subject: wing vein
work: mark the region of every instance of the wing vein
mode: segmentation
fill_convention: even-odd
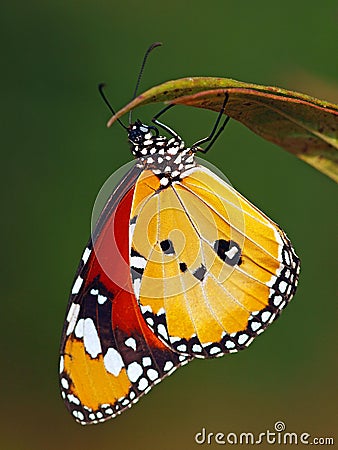
[[[263,247],[255,241],[249,236],[245,234],[242,230],[238,229],[235,225],[230,223],[226,218],[221,215],[215,210],[213,206],[208,203],[203,199],[202,199],[192,191],[192,190],[180,183],[180,186],[185,190],[201,201],[201,202],[209,208],[223,221],[230,227],[231,227],[237,232],[243,236],[251,242],[264,253],[266,254],[274,260],[279,262],[278,258],[272,255]],[[220,196],[219,198],[220,198],[240,210],[241,209],[237,207],[230,202],[227,201],[227,200]],[[243,213],[246,213],[243,211],[242,209]]]

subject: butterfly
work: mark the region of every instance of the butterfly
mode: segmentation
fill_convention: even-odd
[[[104,207],[82,256],[71,291],[61,341],[59,374],[61,393],[68,409],[77,422],[84,424],[103,422],[129,408],[154,386],[179,367],[196,358],[213,358],[244,349],[276,319],[294,295],[298,281],[300,262],[290,242],[280,227],[254,206],[225,181],[196,159],[196,151],[208,151],[227,123],[228,116],[220,126],[228,97],[226,91],[224,103],[210,136],[188,147],[177,133],[157,120],[171,105],[155,116],[151,127],[138,120],[125,127],[135,163],[118,184]],[[157,45],[153,44],[146,53],[140,75],[148,53]],[[170,137],[161,135],[158,128],[163,128]],[[100,92],[108,105],[101,85]]]

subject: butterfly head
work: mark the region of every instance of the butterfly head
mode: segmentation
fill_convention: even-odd
[[[143,124],[139,119],[134,123],[128,126],[128,139],[130,143],[133,154],[135,155],[133,150],[137,148],[142,148],[145,142],[153,139],[158,137],[159,133],[156,127]]]

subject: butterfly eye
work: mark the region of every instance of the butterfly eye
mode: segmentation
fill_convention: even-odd
[[[144,139],[144,133],[139,129],[134,129],[130,131],[129,130],[128,137],[129,141],[135,144],[142,142]]]

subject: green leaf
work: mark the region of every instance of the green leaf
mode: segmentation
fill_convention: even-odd
[[[107,124],[109,126],[122,115],[139,106],[151,103],[162,102],[180,104],[213,110],[219,113],[224,100],[224,93],[228,91],[229,97],[225,112],[230,117],[241,122],[257,134],[287,150],[333,179],[338,183],[338,106],[334,104],[311,97],[307,95],[279,88],[252,84],[224,78],[202,77],[184,78],[166,82],[150,89],[136,98],[113,116]]]

